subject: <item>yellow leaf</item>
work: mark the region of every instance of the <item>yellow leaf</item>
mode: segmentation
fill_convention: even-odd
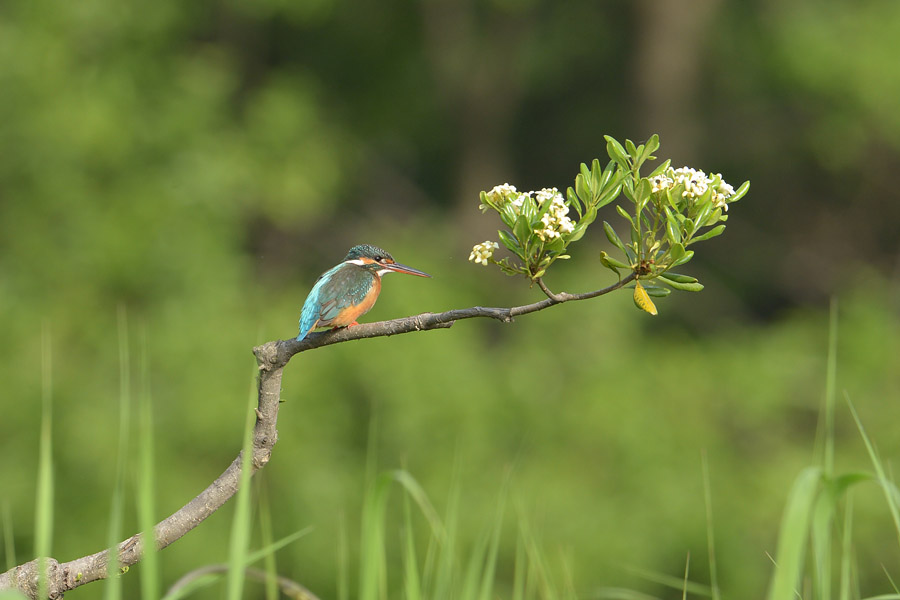
[[[635,281],[635,286],[633,298],[636,306],[651,315],[657,315],[657,310],[655,305],[646,291],[639,281]]]

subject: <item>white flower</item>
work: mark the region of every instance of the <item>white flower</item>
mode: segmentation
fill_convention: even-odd
[[[515,187],[505,182],[504,184],[495,186],[486,195],[496,204],[501,205],[508,201],[510,197],[518,196],[518,193]]]
[[[557,188],[544,188],[538,191],[528,193],[530,194],[534,194],[539,206],[542,206],[548,199],[555,203],[558,201],[559,203],[563,203],[563,199]]]
[[[543,242],[561,237],[561,233],[573,233],[575,224],[567,215],[570,209],[559,192],[556,188],[545,188],[535,193],[535,197],[542,206],[549,200],[552,204],[541,217],[542,229],[535,229],[534,232]]]
[[[727,199],[735,194],[735,192],[733,187],[722,179],[721,174],[716,174],[713,178],[717,178],[719,182],[712,195],[712,199],[716,207],[724,208],[726,212],[728,209]]]
[[[486,241],[482,243],[475,245],[469,257],[469,261],[470,261],[487,266],[490,258],[492,257],[494,250],[498,249],[498,243],[490,241]]]
[[[663,174],[660,174],[650,179],[651,184],[653,193],[659,192],[674,186],[674,181],[670,178]]]
[[[679,183],[684,185],[685,189],[681,196],[688,198],[694,198],[703,195],[707,190],[711,182],[703,171],[694,169],[687,167],[683,167],[672,171],[672,178],[677,186]]]

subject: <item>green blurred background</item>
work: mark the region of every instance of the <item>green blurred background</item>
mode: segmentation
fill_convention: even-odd
[[[629,566],[680,576],[689,551],[693,578],[709,582],[701,454],[708,456],[720,583],[728,598],[759,598],[768,581],[782,506],[792,479],[812,459],[824,387],[828,300],[839,300],[838,390],[847,390],[887,461],[900,455],[897,172],[900,167],[900,78],[895,41],[900,34],[900,3],[795,0],[691,1],[389,0],[375,4],[334,0],[159,0],[151,4],[90,0],[57,3],[17,1],[0,3],[0,379],[2,386],[0,497],[12,517],[17,562],[30,561],[40,412],[42,322],[52,332],[56,516],[53,556],[67,561],[105,546],[117,444],[119,381],[117,311],[127,310],[135,393],[141,388],[138,358],[147,353],[156,424],[158,517],[165,517],[199,492],[231,462],[239,447],[256,343],[295,335],[300,306],[315,277],[357,243],[375,243],[435,279],[391,277],[369,321],[475,305],[520,305],[542,297],[536,288],[466,261],[471,245],[494,236],[498,221],[478,212],[478,191],[507,181],[522,189],[570,185],[580,162],[604,156],[603,134],[640,141],[659,132],[662,157],[753,184],[749,196],[731,208],[727,234],[703,244],[687,270],[708,286],[700,295],[680,293],[658,302],[661,315],[651,319],[621,293],[520,318],[514,325],[468,320],[446,330],[332,346],[295,357],[285,372],[279,444],[259,480],[268,492],[277,537],[312,524],[315,532],[278,554],[278,569],[324,597],[335,596],[339,523],[344,522],[354,554],[370,432],[381,468],[407,467],[441,511],[458,464],[467,540],[491,523],[505,473],[511,470],[510,497],[538,531],[551,564],[568,563],[578,591],[587,596],[602,586],[628,586],[661,596],[681,597],[629,572]],[[856,496],[860,588],[867,594],[890,590],[882,565],[898,581],[900,554],[880,492],[873,486]],[[166,585],[197,566],[226,560],[230,505],[161,555]],[[597,259],[607,240],[596,227],[546,279],[554,290],[587,291],[612,283]],[[838,470],[869,468],[862,444],[842,402],[837,417]],[[511,510],[499,577],[510,577],[517,514]],[[72,593],[71,597],[98,597],[102,583]],[[136,596],[137,576],[124,581]]]

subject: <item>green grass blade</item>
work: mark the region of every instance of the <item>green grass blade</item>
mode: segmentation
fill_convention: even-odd
[[[39,577],[38,597],[44,598],[48,596],[47,560],[51,553],[54,518],[53,512],[54,494],[54,487],[52,449],[52,348],[49,324],[45,322],[42,331],[42,416],[40,438],[35,517],[35,552],[38,558]]]
[[[825,598],[831,598],[831,582],[832,578],[831,563],[834,518],[837,507],[837,497],[832,493],[820,493],[816,499],[811,522],[810,533],[813,558],[813,577],[816,587],[816,597]],[[829,485],[828,490],[832,492]]]
[[[143,551],[142,566],[139,572],[142,598],[160,598],[160,570],[155,538],[155,490],[154,429],[152,397],[150,383],[149,356],[146,335],[146,328],[142,328],[141,345],[141,391],[139,399],[139,424],[138,428],[139,448],[139,464],[137,478],[137,510],[140,529],[143,533]]]
[[[420,600],[422,597],[422,591],[417,562],[416,555],[412,516],[409,496],[405,494],[403,503],[404,515],[403,527],[404,531],[404,538],[403,542],[404,550],[403,556],[405,600]]]
[[[112,495],[107,539],[110,559],[107,565],[107,581],[104,591],[104,597],[108,600],[116,600],[122,596],[118,557],[118,544],[122,536],[125,491],[124,487],[130,432],[130,351],[128,338],[127,315],[125,307],[120,304],[118,312],[118,340],[120,387],[119,400],[119,440],[116,459],[116,472]]]
[[[507,473],[502,486],[497,511],[494,517],[492,529],[490,535],[487,555],[486,555],[479,596],[479,600],[491,600],[493,595],[492,592],[495,582],[496,567],[499,549],[499,545],[505,512],[505,507],[509,481],[509,476]]]
[[[685,582],[683,578],[677,577],[667,574],[657,572],[628,565],[619,565],[622,569],[650,582],[656,583],[677,591],[682,591],[686,586],[688,593],[697,596],[711,597],[713,593],[712,587],[695,582]]]
[[[235,499],[235,513],[233,518],[229,552],[229,568],[226,579],[227,583],[226,587],[228,600],[240,600],[242,593],[245,576],[244,568],[247,563],[248,551],[252,521],[251,488],[249,484],[251,477],[252,443],[252,435],[255,415],[254,410],[257,401],[255,373],[250,388],[246,410],[245,425],[241,455],[242,465],[239,487]]]
[[[434,578],[433,589],[432,596],[437,600],[444,600],[455,597],[454,588],[456,579],[455,572],[455,559],[458,542],[457,538],[461,490],[460,475],[460,465],[457,458],[455,462],[449,490],[445,520],[446,533],[445,542],[437,557]]]
[[[824,453],[823,466],[825,476],[829,478],[834,477],[834,431],[835,409],[836,402],[835,398],[837,361],[836,361],[838,329],[838,304],[837,299],[833,298],[830,305],[828,350],[827,359],[824,418],[825,423],[824,440]]]
[[[386,564],[384,542],[384,518],[387,499],[393,479],[389,472],[376,477],[364,500],[361,528],[360,576],[359,587],[359,600],[376,600],[386,596]]]
[[[658,600],[657,597],[633,590],[622,588],[615,588],[605,587],[597,590],[591,597],[594,598],[608,600]]]
[[[257,484],[259,503],[259,513],[261,537],[262,543],[264,547],[272,546],[273,542],[272,523],[270,507],[264,479],[258,479]],[[266,578],[264,583],[266,600],[278,600],[279,594],[277,579],[278,576],[275,556],[275,552],[269,552],[263,556]]]
[[[839,588],[839,600],[851,600],[851,581],[852,547],[851,541],[853,508],[853,501],[852,496],[848,496],[845,508],[844,521],[842,531],[841,566]]]
[[[701,453],[704,493],[704,499],[706,510],[707,544],[708,548],[711,591],[713,600],[720,600],[720,595],[718,583],[713,517],[712,508],[710,479],[708,462],[705,450]],[[685,594],[688,588],[685,585]]]
[[[798,584],[803,570],[806,546],[815,502],[821,490],[822,468],[812,465],[800,472],[791,489],[781,523],[777,548],[777,563],[768,596],[769,600],[794,600]]]
[[[514,566],[513,583],[512,600],[524,600],[525,596],[525,583],[528,569],[526,553],[523,539],[521,533],[517,538],[515,558]]]
[[[895,527],[896,532],[898,536],[898,542],[900,542],[900,493],[895,485],[888,479],[881,460],[874,445],[866,433],[861,421],[848,395],[845,394],[845,398],[855,422],[862,437],[868,453],[875,469],[879,483],[885,495],[886,499]]]

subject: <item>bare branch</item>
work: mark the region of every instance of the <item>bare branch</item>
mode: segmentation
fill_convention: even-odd
[[[455,321],[481,317],[510,322],[517,316],[528,314],[565,302],[590,299],[615,291],[634,279],[633,273],[611,286],[583,294],[552,293],[540,278],[536,282],[549,298],[532,304],[507,308],[474,307],[437,313],[424,313],[409,317],[310,334],[300,342],[293,339],[268,342],[253,349],[259,366],[258,392],[259,396],[253,439],[251,467],[254,474],[268,463],[277,438],[277,422],[283,369],[294,355],[300,352],[347,341],[451,327]],[[156,548],[162,549],[184,536],[227,502],[238,490],[242,466],[241,452],[225,471],[195,498],[155,527]],[[106,577],[109,553],[109,549],[62,564],[51,558],[47,560],[49,598],[61,598],[65,592]],[[29,598],[36,599],[38,592],[38,558],[0,574],[0,589],[19,589]],[[117,564],[121,567],[128,567],[140,561],[143,555],[143,535],[138,533],[120,543],[117,548]]]

